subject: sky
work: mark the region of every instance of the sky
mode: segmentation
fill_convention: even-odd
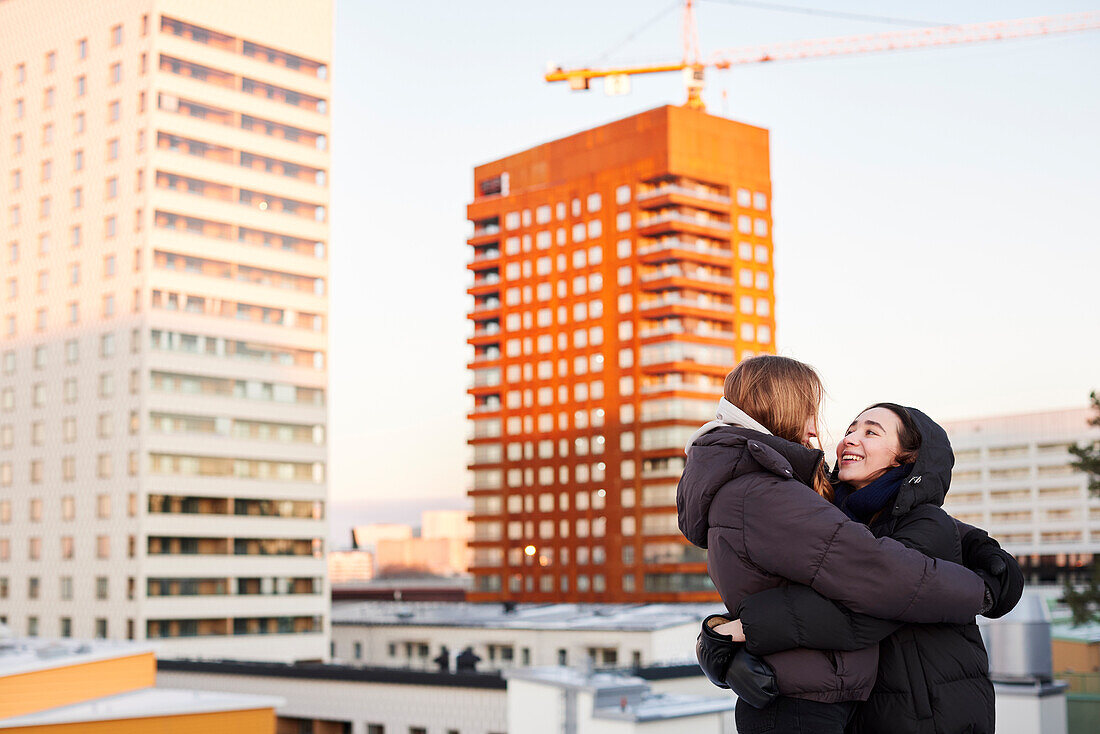
[[[1032,39],[800,62],[754,65],[708,75],[707,111],[771,130],[777,349],[779,353],[814,364],[826,383],[825,426],[835,436],[863,406],[883,399],[913,405],[941,420],[1079,406],[1100,383],[1100,237],[1096,219],[1100,206],[1100,31]],[[336,0],[333,157],[330,478],[334,538],[338,546],[349,525],[375,521],[416,522],[421,509],[466,507],[468,394],[469,222],[473,167],[541,143],[685,98],[678,74],[634,77],[630,95],[607,98],[598,87],[580,94],[542,80],[547,64],[638,63],[680,59],[680,9],[670,0],[532,2],[528,0],[394,3]],[[740,45],[902,29],[900,24],[777,12],[711,0],[697,3],[700,47],[706,53]],[[965,23],[1092,10],[1086,1],[912,2],[797,0],[808,7],[942,23]]]

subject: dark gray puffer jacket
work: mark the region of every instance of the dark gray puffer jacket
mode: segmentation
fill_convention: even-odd
[[[729,611],[734,612],[744,597],[791,582],[803,584],[857,612],[883,618],[922,623],[970,622],[982,606],[985,586],[982,580],[962,566],[929,558],[888,538],[875,538],[864,525],[853,522],[809,487],[823,454],[764,433],[726,425],[704,434],[689,448],[687,462],[676,493],[680,530],[691,543],[708,550],[708,572]],[[847,653],[798,648],[764,656],[775,671],[780,694],[825,702],[866,700],[875,681],[879,650],[874,646]]]

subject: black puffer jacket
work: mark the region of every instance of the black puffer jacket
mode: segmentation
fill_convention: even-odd
[[[745,598],[735,613],[742,618],[749,651],[762,656],[789,648],[849,650],[870,646],[881,640],[877,680],[869,700],[860,706],[848,730],[854,734],[994,734],[994,690],[988,675],[988,659],[977,626],[972,619],[962,624],[904,624],[855,614],[805,586],[792,585]],[[941,507],[948,488],[954,460],[946,432],[923,413],[909,408],[922,434],[920,455],[891,508],[869,526],[876,537],[890,537],[929,556],[961,564],[962,552],[956,523]]]
[[[743,428],[723,426],[701,436],[688,451],[688,460],[677,491],[679,527],[690,542],[708,550],[708,571],[727,608],[732,612],[746,596],[791,582],[804,584],[863,613],[918,622],[971,621],[983,602],[984,584],[976,575],[958,565],[936,561],[887,538],[878,539],[810,489],[808,483],[823,458],[822,454],[776,437]],[[806,649],[787,649],[764,657],[775,671],[780,694],[826,702],[864,700],[869,693],[875,677],[877,651],[873,648],[837,653]]]

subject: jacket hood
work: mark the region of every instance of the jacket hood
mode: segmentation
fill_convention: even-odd
[[[891,514],[896,517],[906,514],[918,505],[927,504],[942,506],[949,487],[954,460],[954,456],[948,436],[944,429],[923,412],[915,408],[906,406],[916,424],[922,440],[918,458],[899,490]],[[831,480],[837,483],[838,466],[833,469]]]
[[[811,487],[814,474],[824,457],[822,452],[801,446],[772,435],[736,426],[719,425],[698,438],[688,447],[686,465],[677,490],[678,525],[681,531],[690,542],[701,548],[707,548],[710,507],[721,488],[731,481],[747,474],[764,471],[784,478],[795,479]]]

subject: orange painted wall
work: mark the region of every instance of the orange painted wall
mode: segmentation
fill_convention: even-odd
[[[187,715],[140,718],[29,727],[18,727],[4,730],[6,734],[274,734],[276,718],[273,708],[252,710],[221,712]]]
[[[141,654],[36,671],[4,677],[0,683],[0,719],[11,717],[77,703],[134,690],[155,686],[156,667],[155,656],[151,651]]]
[[[1100,672],[1100,643],[1087,643],[1082,641],[1054,639],[1052,643],[1053,666],[1055,671],[1086,673],[1093,673]]]

